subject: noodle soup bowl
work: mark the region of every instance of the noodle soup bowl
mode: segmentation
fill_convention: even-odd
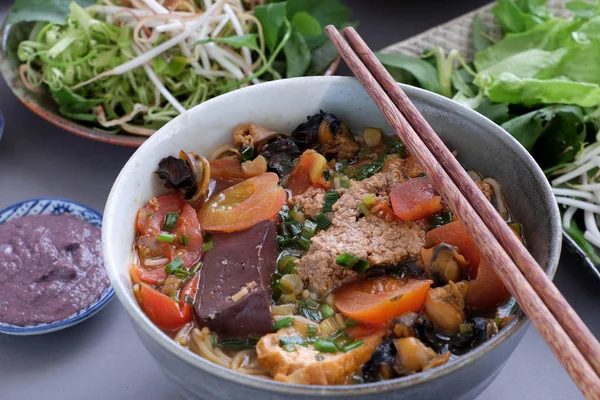
[[[354,78],[336,77],[307,77],[272,82],[249,87],[226,94],[202,104],[171,121],[142,145],[126,164],[114,184],[105,209],[103,239],[105,265],[118,298],[127,311],[142,342],[177,389],[190,399],[225,399],[230,400],[269,399],[276,400],[329,398],[334,399],[381,399],[383,395],[399,399],[473,399],[493,381],[525,333],[526,318],[520,313],[494,337],[467,354],[429,371],[393,380],[350,386],[316,386],[287,384],[235,372],[217,365],[181,347],[153,324],[142,311],[134,298],[128,268],[135,233],[134,226],[137,212],[150,198],[167,193],[163,184],[153,172],[161,159],[169,155],[177,155],[182,148],[208,157],[218,145],[230,142],[232,129],[241,122],[254,122],[275,131],[289,133],[308,116],[322,109],[335,114],[357,132],[368,126],[382,127],[387,133],[392,130],[360,84]],[[525,238],[529,250],[551,278],[555,274],[561,243],[559,212],[543,173],[525,150],[506,132],[486,118],[467,108],[441,96],[408,86],[403,86],[404,90],[451,149],[457,151],[461,162],[484,175],[496,178],[502,185],[506,199],[515,218],[523,224]]]

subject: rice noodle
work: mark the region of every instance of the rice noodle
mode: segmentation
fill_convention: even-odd
[[[504,217],[508,218],[508,211],[504,202],[504,199],[502,194],[501,187],[498,181],[492,178],[486,178],[482,181],[491,185],[494,191],[495,201],[496,207],[499,213]]]

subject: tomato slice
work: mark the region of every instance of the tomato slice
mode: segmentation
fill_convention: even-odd
[[[390,199],[394,213],[403,221],[415,221],[437,213],[442,211],[443,207],[441,203],[441,198],[427,177],[420,177],[405,181],[396,185],[390,193]]]
[[[218,159],[210,161],[211,175],[210,173],[212,179],[243,180],[247,177],[242,173],[241,165],[239,161],[234,159]]]
[[[466,298],[468,306],[474,310],[487,310],[492,309],[507,302],[511,295],[491,266],[484,258],[478,266],[476,278],[469,283],[469,287]]]
[[[446,224],[432,230],[427,233],[425,247],[428,248],[435,246],[441,243],[445,243],[457,247],[459,252],[468,262],[467,268],[468,276],[473,279],[477,273],[477,268],[480,263],[481,258],[481,254],[477,247],[465,230],[464,227],[460,221],[453,221],[453,222]]]
[[[186,296],[195,297],[198,285],[199,275],[197,274],[186,285],[180,292],[179,297],[179,304],[169,297],[145,283],[141,283],[140,294],[138,298],[141,303],[141,307],[145,313],[154,324],[161,329],[167,331],[174,331],[179,329],[192,319],[193,310],[191,305],[185,301]]]
[[[181,257],[186,268],[190,268],[201,258],[203,241],[201,229],[196,212],[193,207],[175,195],[169,195],[151,199],[138,213],[136,224],[139,236],[137,246],[142,266],[139,270],[131,273],[133,277],[139,278],[144,282],[155,284],[157,280],[166,278],[166,274],[154,270],[163,269],[164,265],[171,261],[176,257]],[[166,215],[171,212],[179,213],[175,227],[172,232],[166,232],[176,237],[172,243],[158,241],[158,236],[163,230]],[[165,262],[148,267],[146,261],[150,259],[165,259]]]
[[[197,216],[203,229],[210,231],[232,232],[247,229],[259,222],[273,218],[286,202],[286,192],[278,185],[279,177],[274,173],[267,172],[239,183],[218,193],[208,200],[200,210]]]
[[[430,280],[404,279],[389,277],[378,277],[373,279],[361,280],[348,283],[334,293],[334,304],[341,313],[348,317],[362,322],[375,324],[386,323],[389,319],[410,311],[416,312],[420,309],[424,302],[427,291],[433,282]]]
[[[137,220],[137,229],[140,236],[146,235],[155,236],[159,235],[161,233],[167,212],[179,212],[185,203],[182,199],[175,195],[166,195],[151,200],[143,207],[138,211]]]
[[[312,186],[322,187],[329,190],[330,184],[323,178],[323,174],[327,165],[327,160],[318,152],[309,149],[302,154],[293,170],[289,175],[288,184],[286,188],[291,191],[293,196],[297,195],[302,193]]]

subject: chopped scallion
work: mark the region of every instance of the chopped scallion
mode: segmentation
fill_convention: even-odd
[[[211,240],[204,243],[202,249],[203,252],[206,252],[212,249],[214,245],[214,242],[211,237]]]
[[[301,345],[305,343],[304,339],[301,335],[297,334],[293,334],[295,335],[286,336],[282,336],[279,338],[281,347],[288,345],[297,345],[295,344]]]
[[[327,216],[326,217],[323,213],[319,213],[314,219],[320,229],[324,230],[328,228],[331,224],[331,222]]]
[[[357,326],[361,323],[360,322],[351,318],[347,318],[345,322],[346,327],[352,327]]]
[[[364,341],[362,340],[358,340],[342,348],[343,352],[347,352],[355,349],[363,345]]]
[[[336,257],[336,262],[337,264],[350,269],[360,260],[360,258],[350,253],[345,252]]]
[[[252,160],[254,157],[253,147],[247,146],[243,146],[240,148],[241,158],[242,162],[250,160]]]
[[[308,239],[312,238],[316,233],[318,226],[315,222],[308,220],[306,220],[303,227],[302,232],[302,236]]]
[[[328,318],[334,315],[336,313],[335,312],[331,306],[327,304],[322,304],[319,309],[324,319]]]
[[[150,217],[154,214],[152,212],[148,212],[146,215],[146,217]]]
[[[312,339],[316,338],[317,330],[317,325],[308,325],[306,329],[307,330],[307,334],[306,335],[308,339]]]
[[[331,174],[329,170],[325,170],[323,173],[323,179],[327,181],[329,181],[331,178]]]
[[[197,273],[201,268],[203,265],[204,264],[200,261],[192,267],[189,271],[191,275],[193,275]]]
[[[188,304],[192,306],[194,306],[194,298],[188,295],[185,295],[184,301]]]
[[[296,320],[292,317],[286,317],[274,323],[274,329],[275,331],[292,326]]]
[[[339,198],[339,195],[334,191],[329,191],[331,192],[327,192],[324,196],[324,204],[322,210],[323,213],[328,212],[332,212],[333,210],[332,208],[333,204],[337,202]]]
[[[168,275],[173,274],[175,270],[178,270],[183,268],[183,262],[181,257],[176,257],[176,258],[166,265],[165,266],[165,271]]]
[[[354,265],[352,269],[357,272],[360,273],[364,273],[370,266],[368,260],[367,260],[360,258],[358,262]]]
[[[210,340],[213,347],[218,345],[218,337],[216,333],[214,331],[210,336]]]
[[[165,216],[164,224],[163,225],[163,229],[166,231],[172,231],[176,226],[179,215],[179,213],[177,212],[167,212]]]
[[[363,203],[362,202],[359,206],[359,208],[361,212],[364,216],[368,216],[370,213],[369,208]]]
[[[185,246],[187,246],[189,242],[189,236],[187,234],[183,234],[181,237],[181,244]]]
[[[317,351],[325,353],[334,353],[338,351],[338,350],[333,341],[326,339],[321,338],[317,338],[314,344],[314,347]]]
[[[347,176],[343,176],[341,180],[341,187],[346,189],[350,187],[350,181],[348,177]]]
[[[162,233],[158,235],[157,240],[160,241],[170,243],[174,242],[175,236],[170,234],[164,233]]]
[[[307,250],[310,248],[310,239],[308,239],[302,236],[300,236],[295,240],[296,242],[302,249]]]
[[[174,293],[176,292],[172,293],[169,297],[174,301],[179,304],[180,302],[179,298],[178,298],[176,293]]]
[[[363,203],[368,207],[374,206],[376,202],[376,198],[375,194],[371,193],[363,197]]]

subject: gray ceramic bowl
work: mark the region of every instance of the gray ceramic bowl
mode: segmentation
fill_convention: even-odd
[[[141,340],[175,386],[189,399],[265,399],[280,400],[321,398],[340,399],[357,398],[378,400],[387,395],[396,399],[473,399],[495,378],[525,332],[526,319],[520,314],[494,338],[466,355],[439,368],[404,378],[377,383],[351,386],[317,386],[291,385],[240,374],[216,365],[180,347],[151,323],[140,309],[131,292],[131,284],[127,270],[134,234],[134,223],[137,211],[151,197],[165,193],[165,189],[153,173],[160,159],[168,155],[175,155],[182,149],[207,155],[218,145],[229,141],[232,129],[239,123],[252,121],[279,132],[291,132],[295,126],[320,109],[335,113],[356,132],[367,126],[376,126],[392,131],[381,114],[358,82],[352,78],[334,77],[312,77],[277,81],[241,89],[206,102],[170,122],[141,146],[124,167],[112,188],[104,213],[103,244],[106,269],[119,299],[127,311]],[[462,162],[485,175],[497,178],[503,186],[505,194],[515,216],[524,226],[529,250],[551,278],[555,274],[561,246],[561,232],[558,210],[545,177],[534,161],[522,147],[501,128],[475,112],[438,95],[408,86],[403,88],[451,149],[456,149]]]

